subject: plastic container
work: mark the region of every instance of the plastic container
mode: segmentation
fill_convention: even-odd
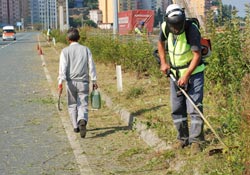
[[[100,109],[101,107],[101,96],[99,91],[97,90],[93,90],[91,93],[91,105],[93,109]]]

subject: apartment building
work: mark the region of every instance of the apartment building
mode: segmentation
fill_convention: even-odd
[[[211,8],[212,4],[211,6],[211,0],[188,0],[189,8],[192,15],[193,16],[204,19],[205,15],[206,17],[207,10]]]
[[[39,8],[39,0],[33,0],[31,1],[30,2],[30,24],[31,28],[34,24],[40,24],[40,20],[39,15],[40,17]]]
[[[172,0],[117,0],[118,2],[118,12],[130,10],[142,9],[153,10],[157,11],[159,8],[164,12],[169,4],[172,3]],[[113,7],[113,0],[99,0],[99,10],[101,10],[102,14],[102,23],[113,23],[113,18],[114,14]]]
[[[9,25],[13,25],[15,26],[17,22],[20,22],[21,20],[20,2],[21,1],[9,0],[0,0],[0,24],[4,25],[9,24]]]
[[[53,28],[57,28],[57,5],[56,0],[40,0],[38,1],[39,5],[39,20],[42,25],[43,30],[44,29]]]
[[[83,6],[83,0],[74,0],[74,7],[77,8],[82,8]]]
[[[23,0],[19,2],[20,4],[20,16],[21,18],[19,22],[22,22],[22,26],[26,26],[29,22],[30,24],[30,11],[31,13],[30,9],[30,5],[29,3],[30,1],[28,0]]]
[[[102,18],[101,23],[113,23],[113,12],[114,14],[113,7],[114,9],[113,4],[113,0],[99,0],[99,10],[101,10],[102,14]]]
[[[140,9],[148,9],[152,10],[156,8],[156,0],[145,1],[141,0],[142,2],[140,4]]]
[[[102,23],[113,23],[114,13],[114,7],[113,0],[99,0],[99,10],[101,10],[102,14]],[[139,0],[117,0],[118,2],[118,12],[121,11],[125,11],[129,10],[138,9]]]
[[[100,10],[90,10],[89,13],[90,19],[96,23],[96,24],[100,24],[102,19],[102,15]]]
[[[57,4],[56,0],[31,0],[33,1],[27,0],[0,0],[0,25],[5,25],[7,24],[16,26],[17,22],[21,22],[23,27],[33,26],[34,24],[38,24],[42,26],[42,29],[46,29],[50,26],[52,28],[57,28]]]
[[[118,1],[119,7],[119,11],[125,11],[130,10],[141,9],[142,1],[143,0],[120,0]]]

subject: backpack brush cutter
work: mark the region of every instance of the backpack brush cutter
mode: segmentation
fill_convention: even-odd
[[[208,121],[204,116],[203,114],[195,104],[192,99],[187,93],[184,89],[184,88],[179,86],[177,83],[177,81],[174,75],[170,70],[167,74],[167,77],[170,77],[171,79],[175,84],[178,88],[188,100],[196,110],[198,112],[200,116],[206,124],[211,130],[216,137],[219,141],[222,144],[223,148],[218,148],[212,149],[209,151],[209,155],[212,155],[218,153],[223,153],[223,149],[228,150],[228,146],[226,145],[215,131],[211,125]],[[153,54],[155,58],[159,65],[160,65],[160,59],[158,54],[158,50],[155,50]]]

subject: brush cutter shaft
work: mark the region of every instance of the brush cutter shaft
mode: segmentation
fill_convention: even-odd
[[[191,98],[187,93],[182,87],[178,86],[176,79],[172,73],[169,74],[170,77],[173,81],[183,94],[190,102],[192,105],[196,110],[199,114],[200,116],[203,120],[208,126],[215,135],[217,138],[221,143],[224,147],[227,147],[224,142],[223,142],[219,136],[215,131],[208,121],[204,116],[202,112],[200,110],[195,104]]]

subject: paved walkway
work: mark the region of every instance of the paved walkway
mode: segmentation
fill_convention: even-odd
[[[37,34],[22,34],[18,33],[17,41],[9,45],[10,42],[2,43],[8,45],[5,47],[1,47],[0,53],[0,58],[1,62],[0,67],[0,120],[1,118],[0,127],[0,175],[25,175],[54,174],[66,175],[70,174],[75,175],[81,174],[71,147],[69,143],[60,119],[58,116],[47,80],[45,78],[40,58],[35,49],[36,38]]]

